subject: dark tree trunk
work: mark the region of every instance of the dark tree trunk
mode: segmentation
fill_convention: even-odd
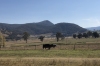
[[[26,38],[26,42],[27,44],[27,40]]]
[[[57,37],[57,43],[59,41],[59,37]]]

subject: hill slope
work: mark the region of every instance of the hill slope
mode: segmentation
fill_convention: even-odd
[[[54,31],[52,31],[53,33],[60,32],[68,35],[72,35],[73,33],[80,32],[85,32],[87,30],[75,24],[69,23],[57,23],[59,24],[55,24],[55,25],[52,30]]]
[[[0,22],[0,28],[2,29],[6,29],[7,31],[11,31],[18,34],[21,34],[26,31],[31,34],[37,34],[50,33],[54,33],[55,34],[57,32],[61,32],[61,33],[70,35],[77,32],[77,31],[80,32],[84,32],[87,30],[75,24],[69,23],[62,23],[54,24],[51,22],[47,20],[44,21],[36,23],[32,23],[22,24],[6,24],[2,23],[2,25]]]

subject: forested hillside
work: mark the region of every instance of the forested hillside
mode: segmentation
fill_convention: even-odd
[[[79,32],[85,32],[87,30],[75,24],[69,23],[58,23],[57,25],[56,23],[52,29],[52,31],[53,33],[60,32],[64,34],[71,35],[74,33]]]
[[[36,34],[34,35],[39,34],[50,33],[54,33],[55,35],[56,32],[60,32],[64,34],[72,35],[73,33],[80,32],[84,32],[87,30],[75,24],[69,23],[62,23],[54,24],[51,22],[47,20],[44,21],[42,21],[37,23],[33,22],[34,23],[19,24],[10,24],[0,23],[0,28],[2,29],[6,29],[7,31],[19,34],[22,34],[23,32],[27,32],[31,34]]]

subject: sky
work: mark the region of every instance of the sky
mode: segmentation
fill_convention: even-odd
[[[95,27],[100,26],[100,0],[0,0],[0,23],[18,24],[22,24],[35,22],[39,22],[44,20],[48,20],[55,24],[57,23],[64,22],[69,23],[73,23],[78,25],[84,28],[91,27]]]

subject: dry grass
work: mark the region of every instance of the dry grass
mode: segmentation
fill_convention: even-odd
[[[92,44],[96,43],[100,43],[100,38],[89,38],[85,39],[85,38],[80,39],[66,38],[64,38],[66,39],[58,42],[56,42],[56,38],[45,38],[43,42],[42,42],[38,39],[29,39],[27,44],[39,44],[50,43],[63,44],[90,44],[94,43]],[[10,41],[6,42],[6,45],[12,45],[15,44],[13,45],[18,44],[26,44],[24,40],[20,40],[22,41],[19,40],[17,41]]]
[[[90,49],[97,48],[95,49],[100,48],[99,46],[96,46],[92,45],[88,47],[83,45],[76,46],[77,49],[78,47],[78,50],[72,50],[73,49],[73,44],[99,44],[100,42],[100,38],[95,38],[97,39],[92,38],[84,39],[85,38],[81,39],[77,39],[67,38],[66,39],[62,41],[56,42],[56,39],[52,38],[46,38],[45,37],[44,42],[39,41],[41,40],[36,39],[32,39],[28,40],[28,42],[26,45],[25,41],[21,40],[22,41],[12,41],[6,42],[6,48],[2,48],[0,52],[0,66],[100,66],[100,50],[79,50],[81,47],[81,49],[84,48],[82,49],[86,48],[84,49],[88,48]],[[42,45],[40,44],[44,44],[46,43],[52,43],[57,44],[57,47],[55,49],[53,48],[50,50],[44,50],[42,49]],[[32,50],[36,48],[34,47],[36,46],[31,46],[33,45],[39,45],[41,46],[37,46],[36,49],[39,49],[37,50]],[[69,46],[67,45],[61,45],[64,44],[70,44]],[[31,49],[31,50],[27,50],[27,49]],[[68,49],[72,49],[70,50],[66,50]],[[30,46],[27,45],[32,45]],[[25,49],[23,50],[20,49]],[[12,50],[9,50],[10,49]],[[40,50],[41,49],[43,50]],[[64,50],[61,50],[62,49]]]
[[[0,65],[3,66],[100,66],[100,59],[96,58],[8,58],[4,59],[6,58],[1,58],[0,61]]]
[[[57,58],[61,57],[66,58],[100,58],[100,50],[57,50],[51,49],[53,50],[1,50],[0,53],[0,58],[3,57],[16,57],[20,58],[25,57],[38,57],[51,58],[56,58],[57,56]]]
[[[64,40],[58,42],[57,43],[55,38],[45,38],[43,42],[42,42],[38,39],[37,39],[33,38],[35,39],[30,39],[29,38],[28,43],[27,42],[26,44],[24,40],[19,41],[21,40],[17,41],[12,41],[6,42],[5,47],[6,48],[1,48],[1,50],[24,50],[31,49],[31,50],[35,49],[42,50],[43,48],[42,49],[42,44],[50,43],[57,44],[57,47],[55,49],[57,50],[62,49],[66,50],[65,49],[67,50],[72,49],[70,50],[76,49],[74,50],[81,49],[85,49],[90,50],[88,49],[96,50],[94,49],[99,50],[100,48],[100,38],[95,38],[97,39],[93,38],[89,38],[85,39],[86,38],[79,39],[67,38]],[[90,45],[93,44],[95,45]],[[74,46],[75,44],[75,48]]]

